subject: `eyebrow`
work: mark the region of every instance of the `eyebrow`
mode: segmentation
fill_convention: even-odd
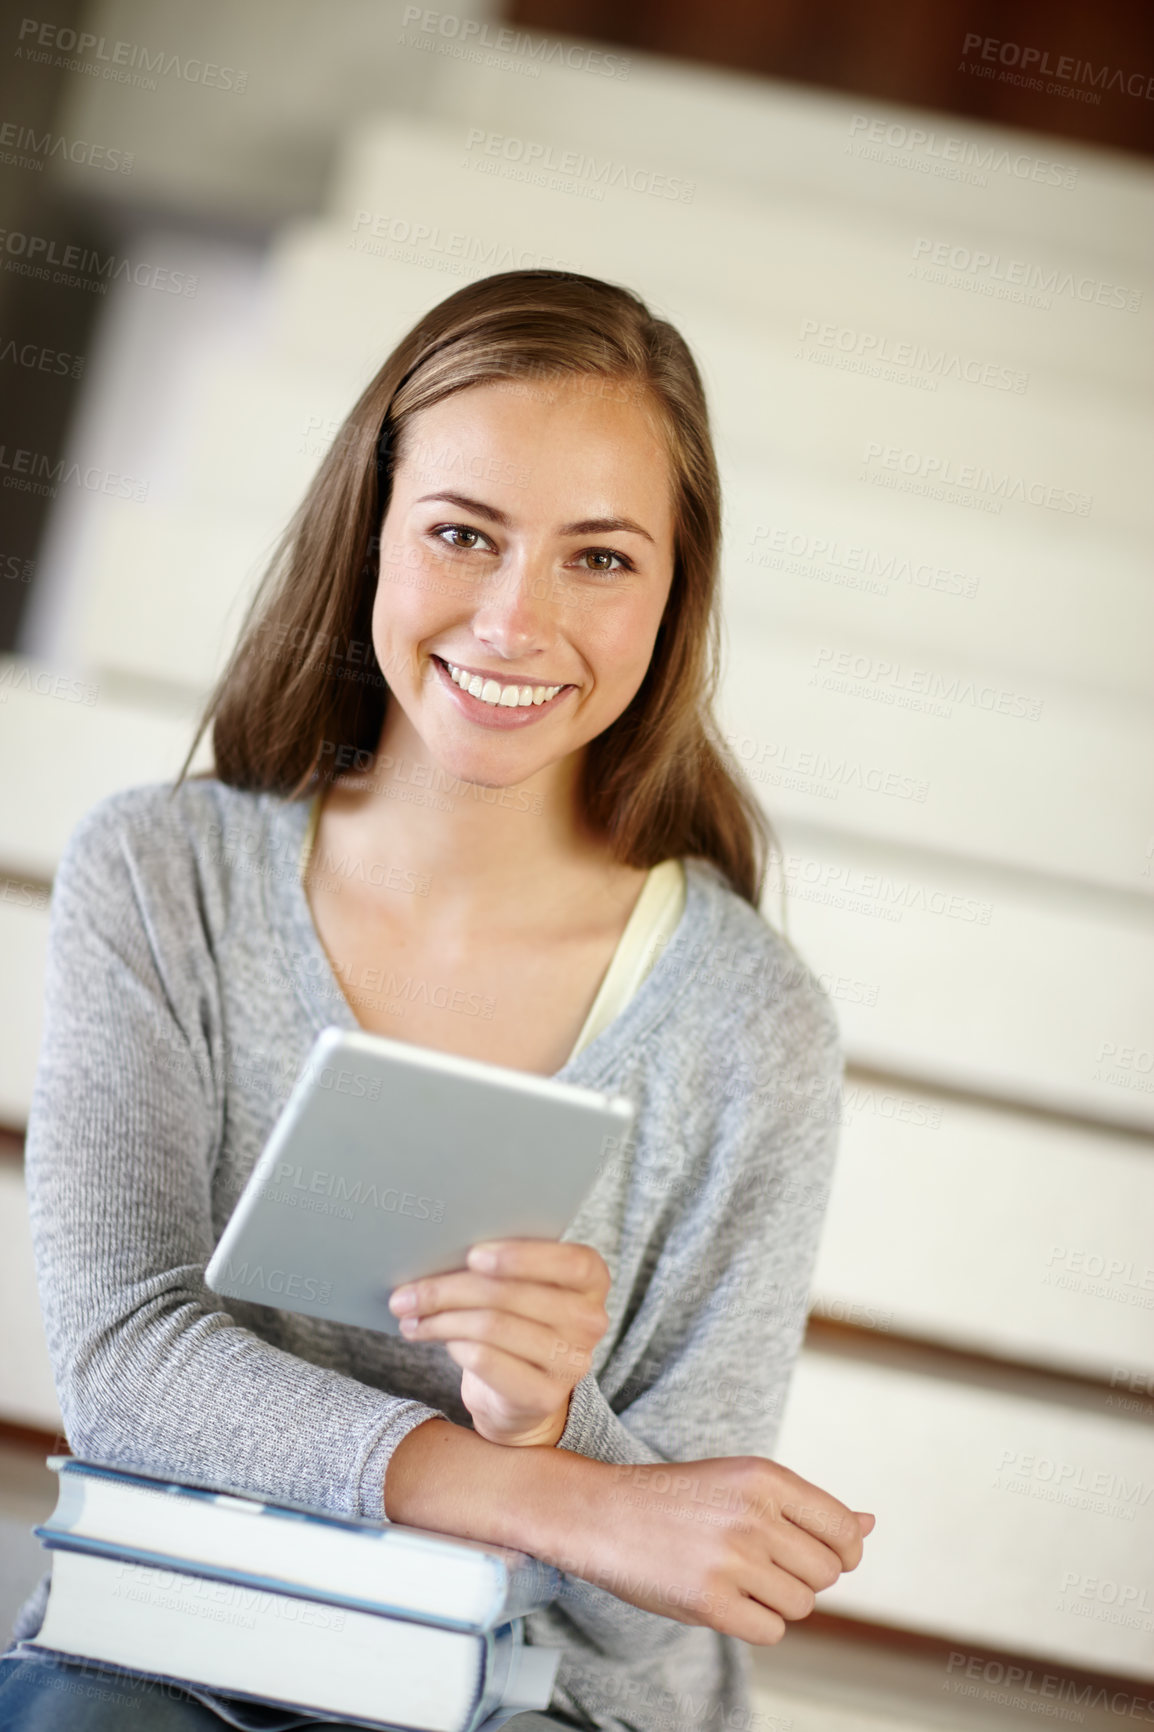
[[[589,519],[562,525],[559,533],[564,536],[624,532],[639,535],[653,543],[655,538],[635,520],[623,517]],[[475,498],[453,492],[443,492],[420,497],[415,503],[432,502],[445,502],[473,512],[503,527],[510,528],[511,520],[506,513]]]

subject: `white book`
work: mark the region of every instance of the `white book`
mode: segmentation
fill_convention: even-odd
[[[35,1530],[48,1546],[103,1552],[144,1563],[215,1575],[361,1610],[473,1631],[490,1630],[549,1603],[561,1585],[555,1568],[515,1549],[438,1534],[389,1522],[322,1514],[299,1504],[275,1503],[235,1491],[174,1483],[146,1472],[64,1456],[51,1456],[47,1464],[60,1475],[55,1512]]]
[[[560,1656],[557,1650],[525,1647],[520,1620],[484,1632],[448,1629],[255,1587],[245,1582],[144,1565],[132,1559],[79,1550],[53,1549],[49,1602],[40,1631],[18,1651],[84,1659],[182,1685],[358,1722],[369,1727],[410,1728],[420,1732],[479,1732],[484,1723],[500,1724],[501,1713],[547,1708]]]

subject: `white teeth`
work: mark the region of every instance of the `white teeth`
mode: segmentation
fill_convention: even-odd
[[[545,686],[512,685],[503,687],[494,679],[484,679],[479,675],[473,675],[451,663],[447,663],[452,680],[471,695],[493,706],[508,707],[525,707],[536,706],[550,700],[563,688],[559,685]]]

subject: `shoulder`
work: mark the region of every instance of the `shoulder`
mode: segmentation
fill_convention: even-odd
[[[189,779],[177,786],[167,781],[139,785],[108,794],[87,810],[72,830],[67,847],[100,847],[126,840],[138,841],[152,837],[159,841],[182,835],[212,834],[212,825],[239,808],[250,809],[265,796],[244,793],[210,777]]]
[[[271,797],[239,791],[213,778],[195,778],[176,786],[170,782],[150,783],[114,792],[94,804],[73,827],[62,852],[54,886],[58,893],[100,884],[107,892],[118,882],[142,895],[154,886],[172,896],[183,883],[191,888],[211,870],[212,862],[223,863],[230,837],[265,816]]]
[[[693,990],[687,997],[686,1008],[708,1033],[710,1046],[724,1057],[725,1068],[771,1067],[791,1075],[840,1076],[843,1058],[838,1020],[831,1001],[813,969],[782,933],[732,888],[711,862],[695,857],[684,860],[689,894],[683,933],[682,969],[691,971]]]

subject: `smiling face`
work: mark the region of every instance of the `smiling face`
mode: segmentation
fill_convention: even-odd
[[[646,395],[619,381],[581,376],[536,393],[502,382],[468,387],[413,415],[406,424],[382,533],[380,572],[373,613],[373,644],[391,693],[384,729],[389,751],[418,746],[455,777],[493,787],[512,787],[578,752],[622,714],[643,682],[670,589],[674,560],[673,500],[669,462],[654,408]]]

